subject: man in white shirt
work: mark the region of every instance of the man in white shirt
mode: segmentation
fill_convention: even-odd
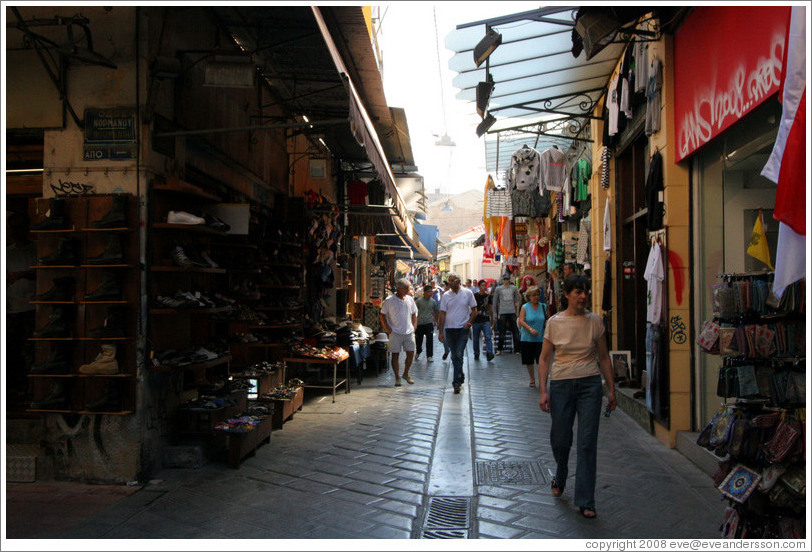
[[[461,281],[458,275],[452,273],[448,275],[449,290],[443,294],[440,305],[440,312],[438,326],[439,332],[438,339],[450,348],[453,368],[453,386],[455,394],[459,394],[464,381],[463,366],[463,358],[468,338],[468,334],[477,313],[476,300],[471,290],[461,287]]]
[[[402,386],[399,368],[399,354],[402,349],[406,354],[403,377],[410,385],[415,381],[410,377],[409,373],[415,353],[416,345],[414,332],[417,325],[417,318],[418,310],[413,298],[409,293],[411,286],[410,281],[404,278],[396,281],[396,293],[385,300],[382,305],[380,313],[380,320],[383,328],[389,336],[389,346],[392,366],[395,376],[395,386]]]

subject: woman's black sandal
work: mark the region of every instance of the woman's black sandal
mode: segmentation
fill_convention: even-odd
[[[559,497],[563,494],[564,488],[565,487],[561,487],[557,486],[556,480],[552,480],[551,484],[551,488],[553,496],[555,497]]]
[[[580,507],[580,512],[583,517],[589,519],[594,519],[597,515],[596,509],[592,508]]]

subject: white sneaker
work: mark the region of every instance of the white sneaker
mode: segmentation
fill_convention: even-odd
[[[199,225],[205,224],[205,219],[191,214],[184,211],[169,211],[167,218],[167,223],[174,224]]]

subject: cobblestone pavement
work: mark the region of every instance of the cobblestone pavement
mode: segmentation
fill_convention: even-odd
[[[428,536],[424,527],[445,527],[435,521],[437,498],[429,505],[429,483],[444,400],[471,401],[467,424],[442,430],[471,432],[473,473],[461,471],[460,477],[473,477],[474,496],[462,498],[467,507],[451,511],[451,531],[436,531],[430,535],[517,539],[660,538],[716,538],[724,507],[710,479],[688,460],[643,431],[633,420],[617,409],[610,418],[601,418],[597,496],[598,519],[582,519],[572,501],[573,480],[568,484],[563,497],[554,500],[549,491],[550,472],[554,467],[549,442],[549,416],[538,409],[537,390],[528,388],[527,374],[517,355],[499,355],[491,362],[466,356],[466,382],[459,396],[451,388],[451,361],[441,361],[442,346],[436,342],[434,363],[419,359],[411,369],[416,384],[395,388],[392,372],[368,376],[348,394],[339,393],[334,404],[329,396],[306,396],[304,407],[236,470],[214,461],[198,469],[166,469],[139,491],[123,498],[68,529],[58,530],[46,524],[38,531],[9,514],[7,518],[7,537],[110,539],[148,538],[357,539],[404,539]],[[574,478],[575,452],[573,448],[570,472]],[[432,489],[432,495],[442,495],[442,489]],[[65,508],[65,501],[51,509]],[[51,510],[43,505],[43,516]]]

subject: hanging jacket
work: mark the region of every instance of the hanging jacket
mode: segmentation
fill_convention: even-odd
[[[538,188],[541,178],[540,174],[541,157],[538,151],[529,147],[525,146],[513,152],[511,157],[511,161],[507,176],[507,188],[509,192],[516,190],[532,190]]]

